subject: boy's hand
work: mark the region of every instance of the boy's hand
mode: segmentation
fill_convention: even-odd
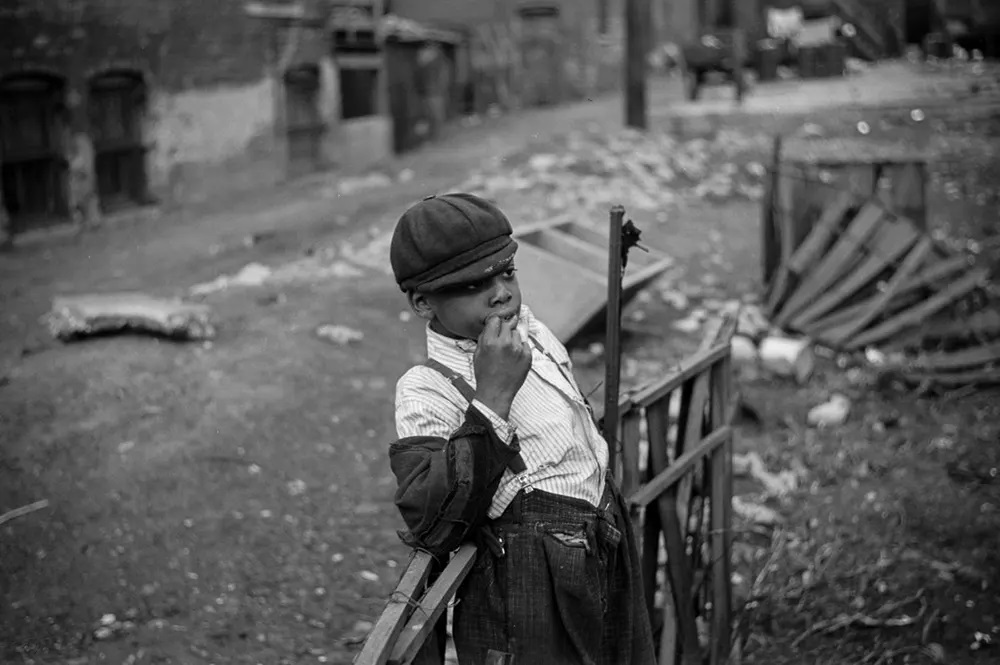
[[[488,319],[482,332],[479,337],[477,349],[474,355],[474,369],[477,387],[477,399],[504,419],[508,418],[512,401],[525,380],[532,364],[532,354],[530,345],[524,341],[514,327],[513,321],[507,321],[493,315]]]

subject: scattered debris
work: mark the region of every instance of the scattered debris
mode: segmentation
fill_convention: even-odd
[[[849,398],[840,394],[833,394],[827,402],[818,405],[814,407],[808,412],[807,419],[807,423],[811,426],[822,428],[840,425],[847,421],[851,408],[851,402]]]
[[[272,270],[268,267],[258,263],[250,263],[245,266],[237,273],[233,275],[223,275],[209,282],[196,285],[190,289],[190,293],[195,296],[200,296],[224,290],[236,286],[262,286],[271,275]]]
[[[734,455],[733,463],[734,475],[749,476],[757,480],[764,485],[767,496],[782,497],[797,489],[799,485],[799,475],[793,470],[784,470],[777,474],[769,472],[759,454],[754,452],[745,455],[741,454]]]
[[[783,518],[777,511],[762,505],[750,502],[738,496],[733,496],[732,501],[733,512],[742,519],[761,525],[775,525],[784,522]]]
[[[858,612],[850,614],[843,613],[833,618],[815,623],[792,642],[792,648],[797,648],[805,639],[814,634],[828,634],[851,627],[866,628],[904,627],[918,623],[927,611],[927,603],[923,596],[923,589],[910,598],[886,604],[875,612],[873,616]],[[899,609],[918,600],[922,603],[919,612],[914,615],[905,614],[897,616],[889,616]]]
[[[210,310],[207,305],[186,303],[178,299],[158,298],[139,293],[112,293],[74,296],[59,296],[54,299],[52,310],[45,316],[44,320],[53,336],[63,341],[69,341],[83,337],[126,331],[143,332],[186,340],[205,340],[215,337],[215,329],[210,320]]]
[[[801,385],[807,382],[812,375],[815,367],[815,357],[812,347],[812,341],[806,337],[797,339],[775,336],[771,336],[764,339],[760,344],[759,351],[761,366],[770,373],[774,375],[792,378]]]
[[[341,345],[345,345],[360,341],[364,339],[364,335],[361,331],[340,325],[330,324],[326,324],[319,326],[316,330],[316,335],[320,338]]]

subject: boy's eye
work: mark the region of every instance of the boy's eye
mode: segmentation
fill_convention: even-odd
[[[502,274],[505,279],[509,279],[513,278],[518,269],[511,267],[503,272]]]

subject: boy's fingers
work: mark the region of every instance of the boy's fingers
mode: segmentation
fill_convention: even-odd
[[[500,318],[494,315],[487,318],[485,324],[484,328],[481,334],[481,339],[490,338],[496,338],[501,328]]]

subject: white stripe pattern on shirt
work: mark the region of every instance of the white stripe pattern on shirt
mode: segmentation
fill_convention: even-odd
[[[572,366],[566,349],[543,323],[534,318],[529,308],[522,306],[518,330],[533,337],[552,358],[533,347],[531,371],[513,401],[507,422],[517,434],[526,470],[520,474],[505,471],[488,513],[490,518],[496,518],[505,510],[520,489],[537,489],[598,504],[603,490],[608,460],[607,445],[594,423],[572,374]],[[437,371],[423,364],[412,368],[401,377],[396,386],[395,417],[398,437],[429,436],[449,438],[463,423],[468,403],[455,387]],[[473,366],[474,341],[449,339],[427,327],[427,357],[437,360],[464,378],[474,388],[476,384]],[[495,424],[494,428],[503,441],[509,436],[509,430],[499,416],[477,402],[476,407]]]

